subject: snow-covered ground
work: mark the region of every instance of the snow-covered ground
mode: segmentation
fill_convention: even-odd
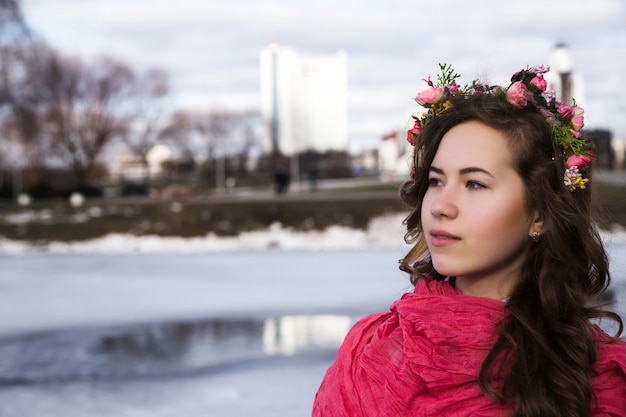
[[[356,249],[388,247],[399,248],[406,247],[402,239],[405,229],[402,223],[405,214],[394,214],[375,218],[371,221],[367,230],[360,230],[339,226],[332,226],[321,232],[305,232],[288,229],[277,223],[264,230],[246,232],[234,237],[220,237],[211,234],[203,237],[195,238],[162,237],[154,236],[134,236],[122,234],[112,234],[84,242],[71,243],[53,242],[43,246],[33,246],[27,243],[8,240],[0,237],[0,254],[10,254],[15,255],[34,252],[63,253],[197,253],[256,250],[272,248],[309,250]],[[25,215],[26,220],[32,220],[31,215]]]

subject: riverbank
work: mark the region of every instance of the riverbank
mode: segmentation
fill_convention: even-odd
[[[128,235],[191,238],[213,235],[220,237],[236,236],[242,233],[267,229],[275,225],[296,231],[322,231],[334,226],[365,230],[373,219],[387,214],[407,214],[408,210],[399,198],[399,183],[386,183],[375,180],[342,180],[321,182],[313,192],[303,184],[282,195],[275,195],[271,189],[234,189],[213,194],[172,198],[147,197],[96,199],[87,199],[79,205],[73,205],[66,201],[36,201],[25,207],[12,203],[0,204],[0,236],[10,240],[44,245],[51,242],[79,242],[103,237],[112,234],[124,234]],[[593,216],[601,228],[608,231],[626,230],[626,179],[617,175],[598,175],[594,184],[593,194],[597,209]]]
[[[137,236],[151,236],[193,238],[212,234],[218,236],[235,236],[245,232],[266,229],[274,224],[300,231],[318,231],[336,225],[365,230],[371,219],[385,214],[401,212],[406,209],[398,197],[398,184],[389,184],[377,182],[342,182],[324,183],[317,190],[297,189],[281,195],[276,195],[269,189],[237,189],[212,194],[170,198],[144,197],[97,199],[88,199],[79,205],[73,205],[66,201],[36,201],[24,208],[12,203],[0,205],[0,236],[10,240],[38,243],[82,241],[98,238],[110,234],[127,234]]]

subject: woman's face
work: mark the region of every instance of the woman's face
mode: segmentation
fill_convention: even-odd
[[[446,133],[443,137],[429,171],[429,187],[424,197],[421,213],[422,226],[435,270],[443,275],[457,277],[456,286],[463,294],[501,299],[506,298],[520,275],[521,267],[527,255],[529,240],[534,231],[542,232],[541,225],[535,213],[528,213],[525,207],[524,182],[513,167],[513,156],[506,137],[501,132],[476,121],[471,121],[457,125]]]

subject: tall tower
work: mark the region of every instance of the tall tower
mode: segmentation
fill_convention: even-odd
[[[345,52],[339,52],[333,55],[309,57],[301,56],[292,49],[273,44],[261,50],[260,57],[261,112],[266,127],[268,147],[273,150],[279,150],[284,154],[289,155],[310,149],[318,151],[339,150],[347,150],[347,60]]]
[[[545,75],[548,83],[548,90],[554,90],[557,95],[556,99],[569,105],[573,104],[574,99],[578,105],[584,106],[584,88],[582,76],[575,70],[570,51],[565,43],[559,41],[552,52],[550,58],[550,63],[551,71]]]

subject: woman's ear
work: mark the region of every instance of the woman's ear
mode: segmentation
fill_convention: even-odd
[[[539,212],[535,210],[532,215],[532,221],[530,225],[529,232],[529,236],[535,238],[538,236],[542,235],[545,231],[544,225],[543,218]]]

